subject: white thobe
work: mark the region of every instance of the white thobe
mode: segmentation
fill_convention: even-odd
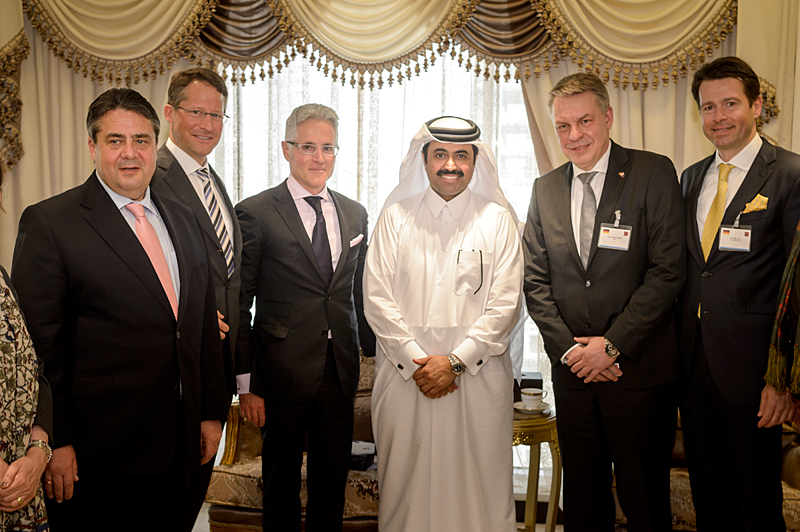
[[[372,416],[378,454],[379,504],[379,527],[382,532],[510,531],[516,530],[513,499],[512,458],[513,379],[507,340],[520,314],[523,268],[519,233],[510,211],[467,190],[446,204],[431,188],[387,208],[377,223],[368,251],[364,276],[365,314],[378,340],[375,381],[372,397]],[[411,359],[453,353],[466,365],[466,373],[456,379],[459,389],[439,399],[429,399],[420,392],[412,376],[418,367]]]

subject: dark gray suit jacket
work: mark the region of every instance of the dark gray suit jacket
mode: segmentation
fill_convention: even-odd
[[[552,364],[553,384],[576,389],[586,385],[559,361],[561,356],[576,343],[572,337],[605,336],[620,350],[618,361],[624,374],[619,383],[627,389],[640,389],[675,381],[678,377],[678,357],[674,315],[675,302],[685,278],[684,211],[676,173],[670,159],[653,153],[623,148],[612,142],[608,168],[597,212],[588,265],[584,271],[574,238],[570,212],[572,165],[568,163],[535,180],[523,241],[525,260],[524,289],[529,312],[539,329]],[[625,251],[597,248],[601,223],[614,223],[616,209],[621,211],[620,225],[632,226],[629,249]]]
[[[231,393],[236,393],[236,374],[250,373],[251,369],[246,363],[246,359],[237,359],[236,354],[236,345],[239,326],[239,294],[241,283],[242,238],[239,223],[223,182],[210,166],[211,174],[222,197],[223,202],[231,217],[233,226],[230,235],[234,249],[234,271],[229,280],[227,273],[227,265],[216,233],[212,224],[205,205],[199,197],[178,161],[165,145],[158,150],[158,166],[150,185],[152,190],[161,196],[169,198],[185,205],[193,211],[200,222],[209,256],[209,265],[213,279],[218,310],[225,316],[224,321],[229,325],[230,329],[223,344],[223,353],[226,383]]]
[[[251,391],[262,397],[292,402],[309,401],[319,388],[325,367],[328,329],[332,334],[333,348],[341,385],[346,396],[355,397],[359,373],[359,345],[367,356],[374,356],[375,339],[363,316],[362,275],[367,246],[367,213],[362,205],[328,188],[338,213],[342,250],[329,287],[324,283],[309,239],[294,201],[285,182],[241,202],[236,207],[244,242],[242,257],[242,286],[240,299],[241,325],[237,349],[252,361]],[[251,329],[251,308],[255,297],[255,315]],[[364,236],[356,245],[349,244],[360,235]]]
[[[683,369],[688,377],[696,334],[698,305],[702,304],[701,328],[703,344],[710,372],[719,391],[730,403],[740,406],[760,404],[760,393],[764,389],[771,331],[777,306],[781,279],[800,215],[800,155],[784,150],[763,139],[763,144],[746,177],[723,216],[722,225],[732,225],[740,212],[759,194],[767,198],[767,209],[740,215],[740,225],[752,226],[751,252],[720,251],[717,236],[708,259],[704,261],[696,219],[698,196],[707,171],[714,160],[714,154],[686,169],[681,176],[686,206],[686,239],[688,251],[687,280],[681,296],[681,345]]]

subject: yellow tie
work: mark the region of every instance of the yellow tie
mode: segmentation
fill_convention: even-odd
[[[703,251],[704,259],[707,260],[711,250],[722,220],[724,214],[728,185],[728,179],[730,172],[736,166],[729,164],[721,163],[719,166],[719,176],[717,192],[709,210],[704,226],[701,241],[701,246]]]

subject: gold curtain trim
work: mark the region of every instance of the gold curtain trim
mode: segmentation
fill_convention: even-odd
[[[391,86],[395,79],[399,84],[405,79],[419,73],[435,62],[435,51],[440,55],[450,48],[450,36],[456,33],[469,19],[480,0],[456,0],[450,11],[435,30],[418,46],[399,56],[384,61],[372,62],[359,62],[350,60],[332,51],[321,42],[314,37],[284,0],[266,0],[288,40],[288,46],[277,59],[287,65],[299,55],[307,58],[335,82],[340,76],[343,86],[349,72],[351,87],[358,83],[359,89],[368,85],[370,89],[376,87],[381,88],[384,82],[383,75],[388,73],[387,83]],[[393,75],[397,68],[397,78]]]
[[[763,78],[759,77],[760,87],[760,93],[762,97],[762,110],[760,115],[756,120],[757,129],[761,135],[766,137],[772,144],[779,145],[775,140],[765,135],[761,131],[763,124],[769,122],[780,114],[780,110],[777,104],[776,87]]]
[[[4,163],[9,170],[17,163],[24,153],[19,130],[22,102],[20,98],[19,75],[19,68],[22,62],[28,55],[30,47],[23,27],[12,39],[0,48],[0,138],[4,143],[0,148],[0,164]]]
[[[556,44],[560,58],[568,57],[580,67],[598,74],[607,84],[610,79],[616,87],[622,86],[623,90],[630,85],[635,90],[646,90],[649,86],[656,91],[660,81],[667,87],[671,78],[673,82],[686,77],[689,71],[704,63],[706,58],[717,48],[732,30],[737,18],[737,0],[728,0],[708,24],[667,56],[657,61],[640,63],[620,61],[609,57],[590,45],[578,32],[554,0],[530,0],[533,7],[539,14],[540,20]],[[546,73],[551,66],[556,66],[559,58],[553,56],[541,66],[535,61],[534,72],[538,78],[543,68]]]
[[[109,60],[82,50],[67,37],[53,19],[41,0],[23,0],[23,8],[33,26],[54,54],[63,61],[76,73],[80,73],[102,85],[105,79],[111,84],[128,86],[153,79],[169,70],[174,62],[183,57],[190,57],[195,47],[194,42],[202,29],[208,22],[219,0],[196,0],[184,19],[165,41],[154,50],[140,57],[128,60]]]

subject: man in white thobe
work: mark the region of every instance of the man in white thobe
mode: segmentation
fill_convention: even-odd
[[[522,260],[518,220],[499,186],[494,157],[487,145],[479,141],[480,129],[471,121],[445,116],[428,122],[412,141],[410,150],[401,167],[399,184],[385,204],[368,251],[364,277],[365,314],[377,338],[376,372],[372,398],[372,412],[377,448],[380,493],[379,526],[382,532],[471,531],[515,531],[512,475],[512,447],[513,389],[512,360],[508,353],[509,339],[521,314]]]

